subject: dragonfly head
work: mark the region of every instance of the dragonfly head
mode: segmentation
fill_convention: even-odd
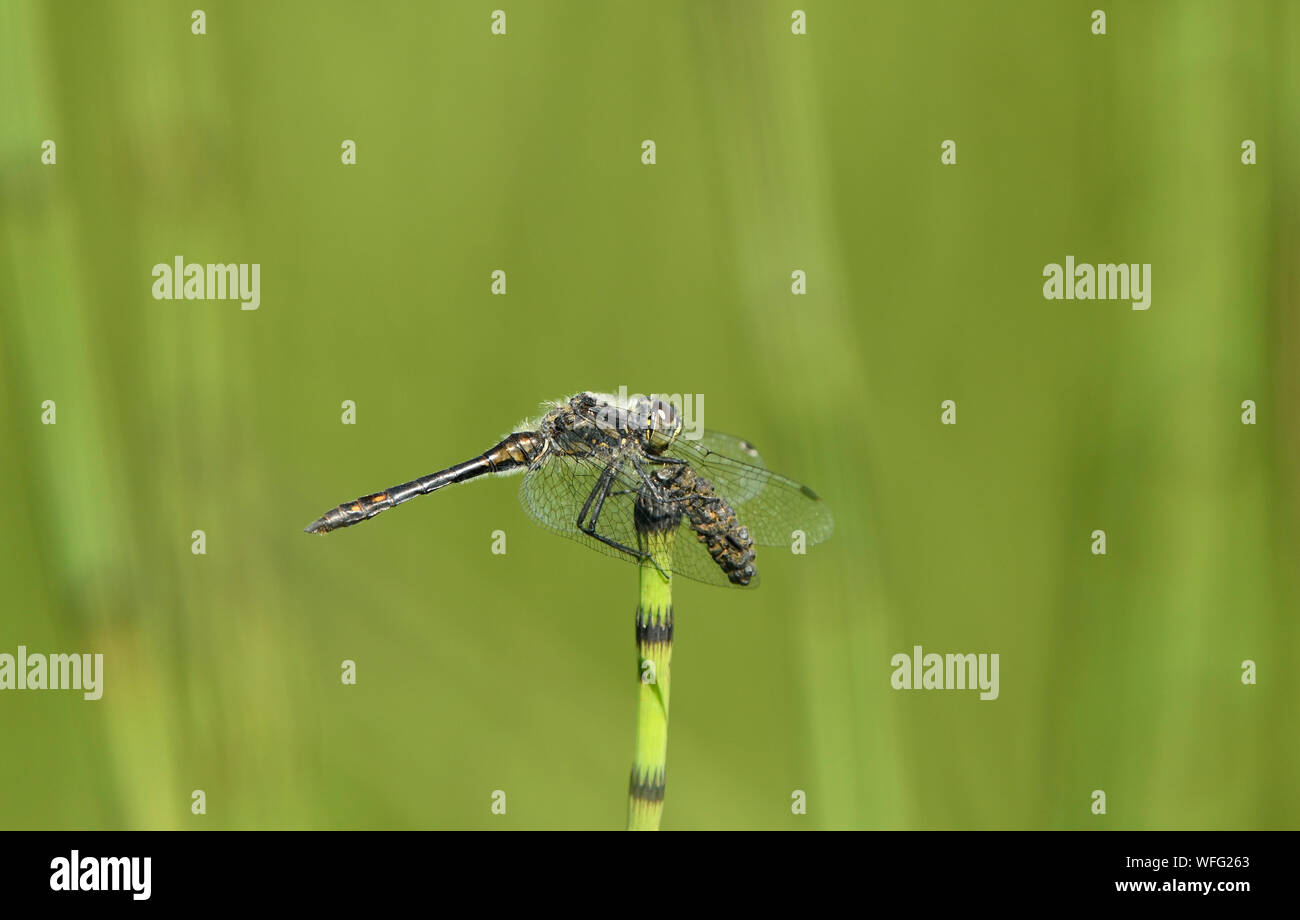
[[[642,401],[637,408],[638,421],[645,449],[651,454],[660,454],[671,446],[683,429],[683,419],[676,409],[671,403],[656,398]]]

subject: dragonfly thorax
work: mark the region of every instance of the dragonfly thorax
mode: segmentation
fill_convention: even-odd
[[[670,448],[684,429],[684,418],[672,403],[659,398],[640,397],[628,403],[623,403],[610,396],[582,392],[568,402],[577,426],[587,422],[606,435],[616,439],[632,439],[642,451],[652,455],[661,455]]]

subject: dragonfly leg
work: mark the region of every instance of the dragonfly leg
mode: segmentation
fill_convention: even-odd
[[[648,456],[641,458],[633,457],[633,465],[643,484],[657,502],[666,503],[673,500],[674,496],[665,491],[663,487],[675,484],[686,470],[686,461],[676,458],[652,457]],[[672,465],[675,470],[668,478],[658,478],[652,475],[642,467],[642,462]]]
[[[619,463],[615,462],[606,467],[580,511],[576,525],[581,532],[613,548],[631,555],[639,560],[651,558],[649,553],[625,545],[600,534],[596,529],[605,500],[611,493]],[[589,521],[584,522],[587,518],[589,511],[591,515]]]

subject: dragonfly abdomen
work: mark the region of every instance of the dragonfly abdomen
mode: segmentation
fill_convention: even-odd
[[[359,523],[415,497],[435,491],[447,485],[458,483],[489,473],[507,472],[518,467],[527,466],[540,454],[544,441],[536,432],[516,432],[480,456],[440,471],[377,493],[361,497],[330,510],[305,528],[308,533],[324,533]]]
[[[705,546],[714,561],[734,584],[745,586],[756,576],[754,543],[747,528],[741,525],[733,508],[721,497],[716,494],[711,481],[695,476],[692,488],[693,496],[686,503],[686,515],[696,536]]]

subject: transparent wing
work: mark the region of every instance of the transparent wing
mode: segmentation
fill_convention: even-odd
[[[698,439],[691,439],[683,434],[683,439],[712,453],[720,454],[728,458],[746,463],[752,466],[763,468],[765,464],[757,448],[749,440],[709,429],[702,432]]]
[[[607,555],[636,563],[637,557],[589,535],[578,528],[577,522],[584,506],[596,488],[609,460],[588,454],[549,454],[527,472],[520,490],[520,501],[526,512],[539,524]],[[635,494],[626,476],[617,476],[600,512],[596,527],[597,533],[611,541],[633,549],[637,547],[633,516]],[[595,505],[594,500],[585,521],[590,521]]]
[[[757,544],[772,546],[788,545],[795,530],[803,531],[809,544],[825,541],[833,531],[833,519],[828,507],[812,489],[792,479],[724,454],[718,437],[745,444],[738,439],[709,432],[713,439],[706,437],[698,441],[678,439],[666,453],[689,463],[699,475],[712,482],[716,493],[726,499]]]
[[[748,440],[713,430],[707,428],[696,440],[683,436],[696,450],[696,455],[712,456],[717,455],[763,469],[765,464],[757,448]],[[756,482],[745,481],[737,484],[737,490],[733,497],[738,501],[753,497],[753,491],[744,491],[746,487],[757,486]]]
[[[548,455],[526,473],[520,491],[521,504],[530,517],[544,527],[611,557],[634,563],[639,561],[635,555],[621,550],[579,529],[577,523],[581,510],[596,489],[610,459],[590,452],[569,454],[558,453]],[[639,546],[633,516],[636,494],[641,485],[636,475],[628,470],[630,461],[616,473],[596,523],[595,532],[612,542],[634,549]],[[675,574],[711,585],[728,586],[733,585],[683,517],[674,537],[672,568]],[[586,520],[590,520],[596,504],[593,500]],[[757,575],[750,582],[751,588],[758,585]]]

